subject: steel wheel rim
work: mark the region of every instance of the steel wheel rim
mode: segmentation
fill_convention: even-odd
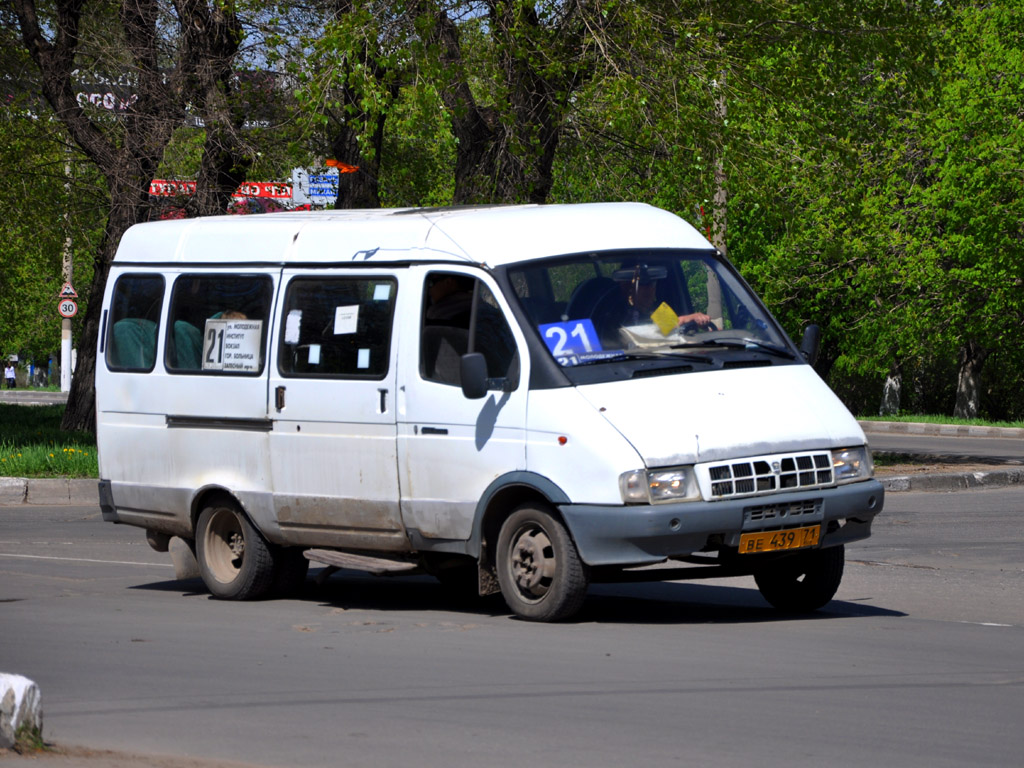
[[[244,557],[245,547],[244,531],[236,514],[226,509],[218,509],[213,514],[207,527],[205,538],[205,560],[210,571],[218,582],[228,583],[234,580],[240,571]]]
[[[545,530],[537,524],[522,526],[511,539],[508,561],[508,568],[511,578],[523,600],[533,603],[541,601],[551,589],[557,569],[557,561],[552,541]]]

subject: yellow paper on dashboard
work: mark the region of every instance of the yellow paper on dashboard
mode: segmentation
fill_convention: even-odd
[[[651,319],[656,325],[665,337],[678,326],[679,317],[667,303],[662,302],[654,311],[651,315]]]

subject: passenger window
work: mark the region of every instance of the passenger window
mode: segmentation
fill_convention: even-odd
[[[421,376],[426,380],[461,387],[460,357],[471,349],[484,355],[487,365],[490,389],[512,391],[518,386],[519,362],[515,341],[508,323],[493,294],[483,282],[462,274],[437,272],[429,274],[425,282],[424,309],[422,321],[420,367]],[[470,346],[470,324],[472,312],[474,286],[479,286],[475,335]]]
[[[272,288],[272,280],[266,275],[245,275],[188,274],[178,277],[174,284],[168,321],[165,363],[171,373],[185,373],[258,375],[263,370]]]
[[[389,371],[391,329],[397,286],[393,278],[379,277],[340,278],[296,278],[291,281],[287,291],[278,364],[281,374],[286,376],[383,379]]]
[[[123,275],[115,284],[110,313],[110,328],[106,346],[106,360],[108,368],[121,371],[150,372],[155,366],[158,324],[161,312],[164,292],[164,278],[158,275]]]

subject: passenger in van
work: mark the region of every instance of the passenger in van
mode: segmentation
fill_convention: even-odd
[[[424,376],[428,379],[455,385],[460,383],[458,363],[460,357],[468,351],[468,345],[474,286],[474,278],[449,273],[434,276],[427,286],[428,301],[423,320],[424,325],[421,343]],[[500,310],[482,298],[490,292],[482,285],[475,330],[475,348],[484,354],[490,378],[499,379],[509,377],[516,356],[515,341]]]
[[[427,289],[429,302],[425,314],[425,322],[430,325],[446,325],[468,329],[470,320],[474,282],[472,278],[453,274],[434,275]]]

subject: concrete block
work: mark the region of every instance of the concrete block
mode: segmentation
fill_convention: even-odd
[[[28,490],[26,496],[27,503],[42,505],[67,505],[71,502],[68,480],[64,478],[35,479],[30,477],[27,481]]]
[[[0,480],[0,505],[19,504],[25,502],[27,487],[27,482],[25,478],[2,477]]]
[[[174,567],[176,580],[184,580],[200,578],[200,571],[192,545],[178,537],[172,537],[169,544],[169,549]]]
[[[99,485],[97,479],[87,478],[75,478],[68,481],[70,500],[72,504],[79,505],[99,505]]]
[[[34,682],[22,676],[4,673],[0,673],[0,748],[9,749],[15,745],[19,730],[26,728],[35,732],[38,738],[42,739],[43,716],[40,690]]]

